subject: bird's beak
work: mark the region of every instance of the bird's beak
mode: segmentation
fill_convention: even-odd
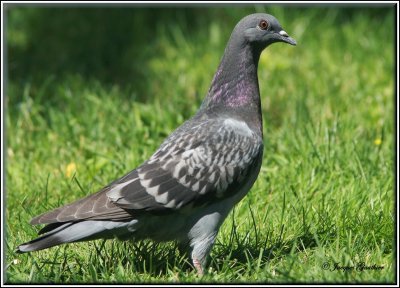
[[[278,34],[280,35],[280,39],[281,41],[295,46],[296,44],[297,46],[297,44],[296,40],[295,40],[288,35],[284,30],[281,30]]]

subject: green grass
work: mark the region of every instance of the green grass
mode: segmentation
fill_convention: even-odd
[[[195,113],[206,93],[234,24],[245,14],[266,8],[209,8],[207,21],[190,29],[181,17],[171,18],[167,25],[157,25],[154,38],[146,51],[125,59],[138,73],[127,82],[108,83],[95,73],[47,73],[45,63],[23,77],[12,70],[15,63],[9,63],[10,70],[5,114],[6,140],[5,274],[7,283],[139,283],[146,282],[167,283],[184,282],[221,283],[230,282],[285,283],[358,283],[362,282],[391,283],[395,281],[393,248],[395,215],[394,196],[394,9],[362,8],[294,8],[273,6],[266,10],[278,18],[286,31],[298,41],[297,47],[276,43],[263,52],[259,66],[259,79],[262,98],[265,149],[263,164],[259,177],[251,191],[235,208],[223,225],[211,254],[207,275],[200,279],[172,243],[96,241],[66,245],[28,254],[13,253],[16,246],[35,237],[39,228],[28,225],[31,217],[94,192],[146,160],[170,132]],[[19,9],[14,18],[10,17],[8,42],[16,47],[26,44],[26,28],[18,20],[25,12]],[[335,263],[341,266],[356,266],[362,262],[369,266],[383,266],[382,270],[333,270]],[[26,50],[33,63],[37,54]]]

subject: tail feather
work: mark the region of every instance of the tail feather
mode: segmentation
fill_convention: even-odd
[[[102,238],[108,238],[113,237],[112,229],[109,230],[110,227],[101,221],[82,221],[80,222],[70,222],[62,224],[51,229],[52,227],[46,229],[47,225],[44,229],[47,233],[33,240],[20,245],[17,247],[16,252],[21,253],[40,250],[52,247],[60,244],[91,240]],[[121,226],[116,224],[115,226]]]

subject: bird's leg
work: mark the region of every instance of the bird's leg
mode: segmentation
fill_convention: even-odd
[[[188,244],[188,242],[178,242],[177,245],[178,250],[181,256],[188,256],[188,254],[193,251]],[[193,265],[197,272],[197,273],[199,276],[203,276],[204,275],[204,271],[203,266],[200,260],[192,254],[191,260],[192,260]]]
[[[193,265],[197,272],[198,276],[203,276],[205,271],[204,268],[206,266],[207,258],[208,257],[215,240],[216,236],[216,233],[213,233],[204,238],[194,239],[193,238],[190,245],[191,249],[191,257]]]
[[[204,272],[203,267],[201,263],[197,258],[193,258],[193,264],[197,272],[197,273],[199,276],[203,276],[204,274]]]

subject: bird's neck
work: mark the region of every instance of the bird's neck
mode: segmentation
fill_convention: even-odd
[[[214,76],[211,86],[201,108],[213,111],[235,116],[241,116],[245,118],[249,117],[249,119],[242,119],[252,124],[256,130],[262,131],[262,125],[261,106],[257,71],[260,52],[252,51],[248,45],[238,46],[232,47],[232,45],[228,45],[217,71]]]

